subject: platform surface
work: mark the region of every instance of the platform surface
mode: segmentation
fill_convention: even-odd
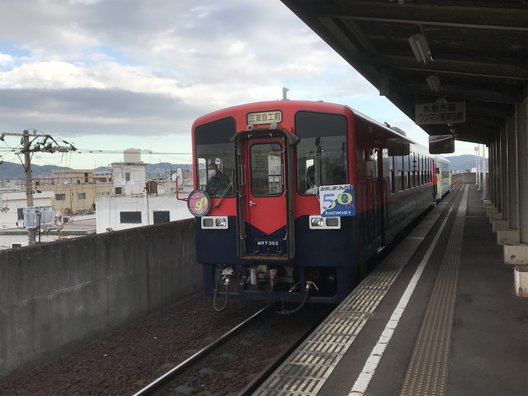
[[[513,267],[504,264],[502,247],[498,246],[478,191],[473,184],[463,184],[452,191],[426,218],[330,316],[255,393],[259,395],[464,395],[497,395],[528,396],[528,299],[515,297]]]

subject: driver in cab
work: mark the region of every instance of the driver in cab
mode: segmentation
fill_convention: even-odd
[[[206,191],[210,196],[217,196],[222,195],[226,193],[231,192],[231,183],[229,177],[220,171],[216,163],[210,163],[208,166],[208,180],[207,184]]]

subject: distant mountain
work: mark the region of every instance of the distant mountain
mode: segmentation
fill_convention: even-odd
[[[475,155],[459,155],[457,156],[453,156],[445,157],[450,160],[452,172],[465,172],[470,170],[476,166],[476,159]]]
[[[8,162],[2,162],[0,165],[0,180],[25,180],[25,174],[24,167],[20,164]],[[54,170],[69,169],[53,165],[43,165],[43,166],[32,164],[32,174],[33,178],[40,178],[47,177],[51,176]]]
[[[155,164],[146,164],[146,169],[147,177],[154,178],[164,177],[169,175],[178,168],[182,168],[185,170],[191,170],[192,164],[173,164],[165,162]],[[0,166],[0,180],[24,180],[25,176],[23,165],[9,162],[3,162]],[[450,161],[453,172],[464,172],[475,167],[475,155],[460,155],[447,157]],[[67,169],[72,168],[63,168],[52,165],[46,165],[42,166],[36,165],[32,165],[33,177],[36,178],[51,177],[54,170]],[[96,171],[111,171],[110,167],[100,167],[93,170]]]
[[[167,176],[178,168],[182,168],[185,170],[190,170],[193,166],[189,164],[173,164],[165,162],[155,164],[146,164],[146,169],[147,177],[154,178]],[[0,165],[0,180],[25,180],[25,174],[23,166],[20,164],[9,162],[2,162]],[[38,178],[51,177],[54,170],[71,169],[52,165],[43,165],[43,166],[32,164],[32,170],[33,178]],[[99,167],[93,170],[95,171],[104,172],[111,172],[111,167]]]
[[[24,170],[21,164],[17,164],[8,162],[3,162],[0,166],[0,179],[7,180],[16,180],[24,178]]]

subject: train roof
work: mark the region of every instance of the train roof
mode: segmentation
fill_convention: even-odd
[[[193,130],[195,125],[210,122],[225,116],[225,113],[234,112],[248,112],[274,110],[279,106],[283,109],[297,109],[301,108],[310,111],[337,113],[342,113],[349,111],[355,116],[375,125],[394,135],[395,138],[401,139],[415,145],[422,146],[406,136],[401,129],[388,126],[346,105],[320,101],[290,100],[281,100],[254,102],[231,106],[209,113],[196,119],[193,124]]]

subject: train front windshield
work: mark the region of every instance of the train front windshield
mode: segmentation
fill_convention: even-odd
[[[235,135],[235,121],[231,118],[226,118],[196,127],[195,139],[197,166],[197,187],[202,190],[206,191],[209,195],[214,197],[225,196],[234,196],[234,191],[235,161],[232,141],[230,139]]]
[[[346,118],[341,115],[299,111],[296,116],[296,132],[300,140],[297,146],[297,188],[299,193],[305,195],[318,195],[318,186],[342,184],[347,183],[347,131]]]

